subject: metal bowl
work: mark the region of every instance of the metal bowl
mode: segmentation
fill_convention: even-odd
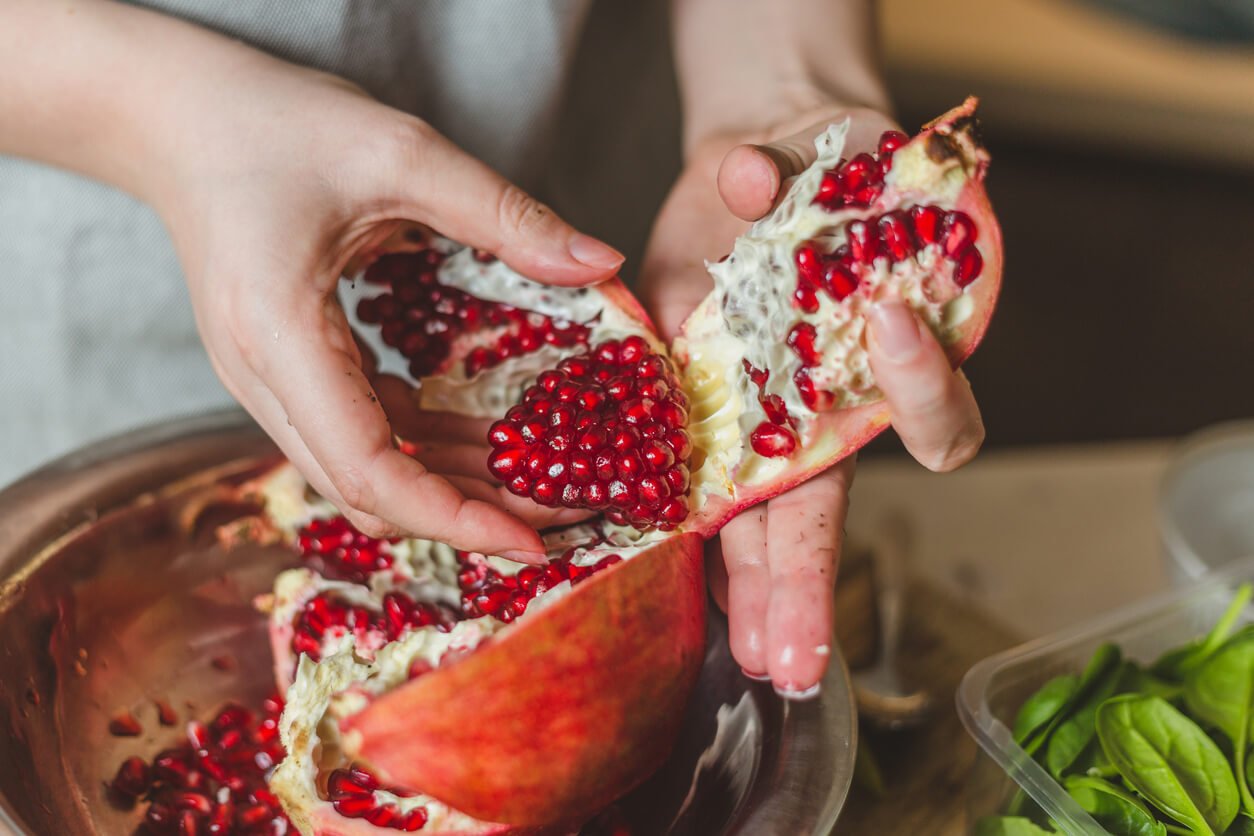
[[[228,698],[258,703],[273,687],[265,625],[250,604],[291,556],[260,546],[226,550],[213,543],[212,529],[233,511],[209,500],[221,494],[215,487],[243,476],[276,451],[247,417],[235,412],[158,425],[74,453],[0,492],[0,832],[64,835],[131,832],[139,815],[110,807],[102,786],[123,759],[135,753],[147,757],[177,740],[179,729],[160,726],[154,701],[164,700],[185,719],[205,717]],[[827,835],[850,788],[857,726],[847,672],[841,659],[834,659],[819,698],[798,704],[779,700],[769,686],[744,679],[727,650],[725,620],[710,618],[710,643],[702,675],[674,754],[662,770],[620,804],[638,833],[652,834]],[[144,728],[139,737],[113,737],[108,722],[118,711],[131,711]]]

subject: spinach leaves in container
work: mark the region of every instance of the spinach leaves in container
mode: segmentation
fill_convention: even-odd
[[[1164,836],[1183,833],[1198,836],[1254,836],[1254,760],[1254,625],[1233,632],[1240,614],[1251,598],[1251,585],[1243,585],[1221,619],[1206,636],[1165,653],[1147,668],[1125,657],[1115,644],[1100,645],[1083,671],[1050,679],[1021,705],[1012,728],[1015,742],[1063,786],[1072,799],[1102,827],[1115,836]],[[975,826],[975,836],[1035,836],[1057,832],[1053,821],[1020,792],[1002,815],[983,818]]]

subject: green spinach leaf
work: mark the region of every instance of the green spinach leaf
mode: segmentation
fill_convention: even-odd
[[[1115,836],[1166,836],[1167,830],[1143,803],[1133,795],[1120,787],[1099,778],[1080,776],[1069,776],[1065,782],[1065,787],[1081,808],[1090,814],[1099,825]]]
[[[1095,718],[1099,706],[1116,693],[1123,676],[1123,667],[1119,665],[1110,665],[1095,675],[1080,699],[1075,702],[1069,716],[1057,725],[1050,737],[1046,748],[1045,765],[1055,778],[1061,780],[1064,772],[1074,764],[1095,740]]]
[[[1073,674],[1066,674],[1049,680],[1023,703],[1016,716],[1013,728],[1013,737],[1016,743],[1022,744],[1033,734],[1046,726],[1067,707],[1079,686],[1080,678]]]
[[[1020,817],[1006,816],[987,816],[977,821],[974,830],[973,836],[1048,836],[1056,831],[1043,829],[1028,819]]]
[[[1190,671],[1199,666],[1227,640],[1242,612],[1249,603],[1254,592],[1254,585],[1246,583],[1239,587],[1228,607],[1209,633],[1203,638],[1167,652],[1151,666],[1151,672],[1157,676],[1172,681],[1181,681]]]
[[[1251,724],[1254,720],[1254,632],[1245,630],[1235,636],[1186,677],[1184,696],[1187,707],[1196,719],[1219,730],[1232,744],[1234,766],[1244,810],[1254,816],[1254,798],[1251,794],[1247,778],[1246,755],[1250,742]]]
[[[1223,753],[1197,724],[1159,696],[1121,695],[1107,701],[1098,709],[1096,729],[1104,750],[1127,784],[1154,806],[1196,833],[1211,836],[1222,832],[1230,825],[1240,809],[1240,796],[1233,774]]]
[[[1039,726],[1021,745],[1028,754],[1035,755],[1050,738],[1056,728],[1065,721],[1096,685],[1102,683],[1108,672],[1119,667],[1121,660],[1121,654],[1118,648],[1111,644],[1103,644],[1097,648],[1079,678],[1075,690],[1044,726]]]
[[[1225,831],[1224,836],[1254,836],[1254,819],[1244,814],[1237,817],[1229,828]]]

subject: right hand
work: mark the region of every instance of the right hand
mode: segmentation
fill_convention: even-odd
[[[341,274],[355,256],[370,251],[407,224],[419,223],[466,244],[487,251],[531,278],[557,285],[585,285],[613,275],[623,258],[611,248],[574,230],[550,210],[462,151],[421,120],[380,104],[347,82],[241,48],[220,72],[189,75],[169,111],[160,113],[167,151],[138,191],[155,205],[171,231],[187,277],[200,333],[218,376],[319,492],[336,505],[356,527],[371,536],[402,534],[445,541],[456,547],[537,563],[544,552],[534,527],[571,521],[578,513],[543,508],[488,482],[484,454],[476,458],[466,442],[486,442],[466,435],[467,422],[431,421],[429,427],[449,426],[452,436],[415,438],[444,472],[439,474],[394,448],[392,429],[334,293]]]

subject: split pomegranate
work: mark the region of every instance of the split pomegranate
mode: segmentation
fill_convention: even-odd
[[[544,504],[595,509],[600,520],[547,535],[550,564],[532,569],[422,541],[366,539],[315,497],[289,467],[251,486],[265,503],[268,525],[309,559],[306,567],[283,574],[269,603],[278,682],[289,689],[282,736],[290,751],[272,785],[303,832],[338,833],[366,787],[391,822],[422,806],[430,832],[487,832],[580,823],[646,777],[665,757],[702,659],[705,596],[700,545],[732,515],[809,477],[855,451],[889,424],[866,354],[864,314],[878,301],[903,300],[937,336],[956,366],[975,349],[988,325],[1001,278],[1001,237],[982,185],[987,163],[970,100],[911,137],[888,132],[875,150],[844,157],[845,126],[835,126],[817,140],[818,162],[790,182],[778,208],[743,234],[725,258],[709,267],[715,288],[689,319],[670,350],[657,339],[644,312],[617,279],[589,289],[554,288],[530,281],[499,262],[432,235],[408,253],[382,256],[341,294],[351,322],[378,356],[380,370],[409,378],[421,408],[492,419],[490,470],[512,491]]]

